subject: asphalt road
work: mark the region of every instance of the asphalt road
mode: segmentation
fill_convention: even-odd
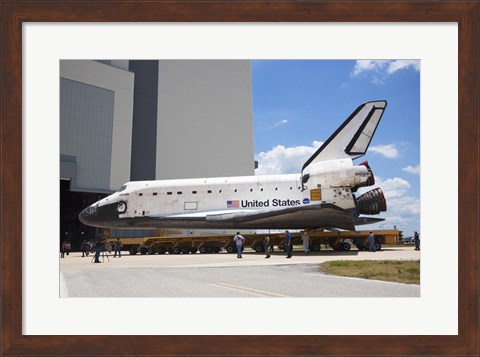
[[[409,249],[401,251],[385,251],[374,253],[353,251],[346,254],[337,254],[337,252],[326,252],[315,255],[304,256],[299,254],[291,259],[285,259],[283,254],[274,255],[269,260],[260,254],[244,254],[244,259],[237,259],[235,255],[221,254],[174,256],[125,256],[120,259],[106,258],[103,264],[90,264],[90,258],[83,258],[75,254],[61,260],[60,281],[61,297],[243,297],[396,297],[420,297],[420,286],[343,277],[330,276],[316,271],[317,266],[321,261],[344,259],[373,259],[377,260],[390,259],[420,259],[420,254]]]

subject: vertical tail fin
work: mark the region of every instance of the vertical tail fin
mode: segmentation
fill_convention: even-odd
[[[366,152],[387,105],[384,99],[379,101],[373,101],[365,103],[359,106],[329,138],[305,163],[302,168],[302,172],[308,166],[314,162],[346,158],[356,159],[364,155]]]

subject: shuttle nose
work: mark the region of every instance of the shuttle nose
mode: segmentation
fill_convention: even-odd
[[[98,205],[91,205],[83,210],[79,215],[79,219],[81,223],[91,226],[95,226],[95,224],[97,220],[97,211]]]
[[[83,210],[79,215],[80,222],[86,225],[97,227],[106,228],[117,226],[120,224],[119,220],[117,207],[118,203],[105,204],[101,205],[97,202]]]

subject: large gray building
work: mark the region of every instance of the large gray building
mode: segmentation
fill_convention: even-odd
[[[78,222],[77,212],[100,197],[116,190],[127,181],[204,177],[254,175],[251,73],[249,60],[61,60],[60,65],[60,134],[61,216],[61,238],[77,242],[83,238],[93,238],[96,232]]]

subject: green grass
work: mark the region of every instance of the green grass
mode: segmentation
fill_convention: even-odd
[[[420,284],[420,260],[412,261],[386,261],[388,260],[381,261],[363,260],[361,261],[335,261],[325,262],[319,265],[318,271],[329,274],[343,276],[354,277],[366,279],[378,280],[403,283],[412,284]]]

